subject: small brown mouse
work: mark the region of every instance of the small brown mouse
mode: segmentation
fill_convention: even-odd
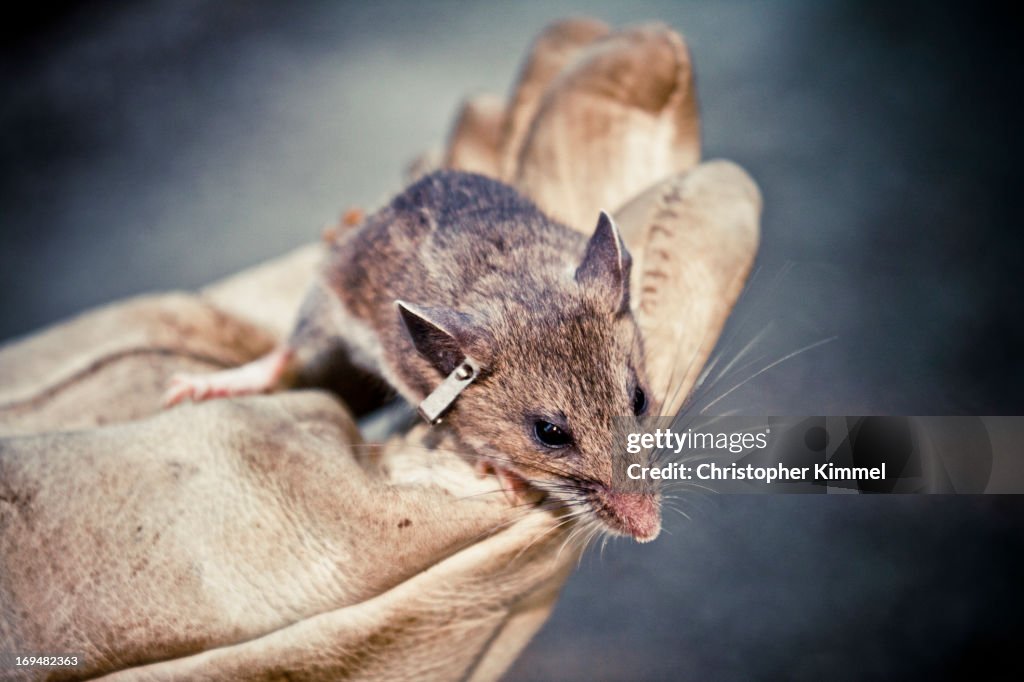
[[[612,480],[617,416],[635,420],[655,410],[645,374],[642,338],[630,309],[629,287],[631,258],[612,219],[602,211],[590,239],[553,220],[509,186],[478,174],[440,170],[416,182],[357,227],[333,237],[321,270],[299,313],[297,325],[283,347],[241,368],[211,374],[175,376],[166,403],[269,391],[282,386],[290,375],[335,353],[346,353],[353,363],[383,378],[431,422],[444,421],[483,465],[494,470],[504,489],[514,495],[529,486],[579,512],[580,519],[605,531],[649,541],[660,533],[660,495],[654,487],[623,489]]]

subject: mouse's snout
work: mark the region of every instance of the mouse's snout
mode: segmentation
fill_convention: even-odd
[[[652,541],[659,535],[661,527],[661,514],[660,495],[655,492],[643,492],[625,491],[602,488],[593,492],[593,503],[598,516],[616,532],[629,535],[641,543]]]

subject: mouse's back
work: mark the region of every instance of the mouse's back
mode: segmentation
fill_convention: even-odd
[[[478,174],[455,171],[438,171],[419,180],[366,220],[363,226],[334,244],[325,269],[337,292],[356,315],[382,323],[391,316],[394,300],[416,300],[433,305],[459,308],[468,298],[525,294],[550,287],[552,270],[561,273],[581,258],[587,242],[583,236],[546,216],[530,201],[508,185]]]

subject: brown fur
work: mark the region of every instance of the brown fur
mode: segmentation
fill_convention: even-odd
[[[419,403],[467,355],[483,362],[483,373],[457,400],[444,419],[468,448],[532,481],[565,483],[570,480],[582,496],[612,488],[613,418],[632,415],[634,391],[638,386],[649,395],[641,337],[628,305],[629,256],[618,237],[618,259],[609,259],[614,247],[588,251],[588,238],[550,219],[509,186],[475,174],[441,170],[414,184],[356,231],[339,239],[332,247],[322,274],[328,286],[317,289],[303,315],[294,346],[331,335],[327,329],[314,333],[313,317],[328,319],[323,290],[333,292],[348,315],[368,326],[379,349],[375,369],[412,403]],[[399,300],[419,306],[452,335],[435,354],[416,346],[395,305]],[[536,440],[533,429],[536,418],[567,426],[575,439],[571,448],[552,450]],[[340,329],[342,342],[365,357],[373,355],[373,348],[360,348]]]

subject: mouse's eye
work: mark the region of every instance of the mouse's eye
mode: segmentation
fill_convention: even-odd
[[[534,430],[537,440],[546,447],[553,448],[563,448],[572,444],[572,437],[567,431],[552,423],[544,420],[538,420],[534,422]]]
[[[648,404],[646,393],[638,385],[634,391],[632,407],[635,415],[640,416],[646,411]]]

